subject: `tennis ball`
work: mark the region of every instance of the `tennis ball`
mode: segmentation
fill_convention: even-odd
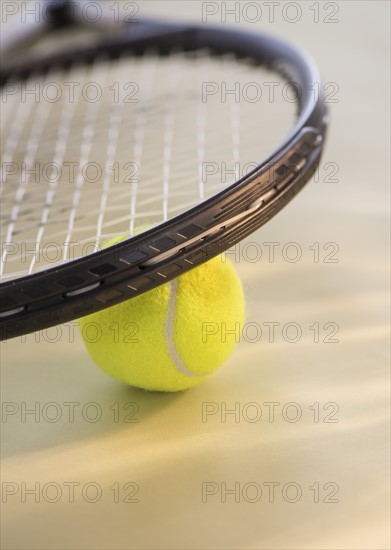
[[[244,319],[244,298],[240,279],[231,263],[221,255],[165,284],[124,302],[80,319],[79,326],[89,354],[99,367],[118,380],[129,385],[149,390],[173,392],[187,389],[202,382],[226,360],[231,353],[238,339]],[[109,240],[106,246],[124,239],[124,237]],[[94,337],[89,337],[90,329]]]

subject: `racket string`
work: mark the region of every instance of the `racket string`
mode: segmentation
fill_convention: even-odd
[[[158,58],[157,54],[145,55],[142,65],[141,82],[141,89],[143,92],[139,100],[135,124],[133,156],[138,175],[131,183],[130,217],[129,230],[129,235],[134,235],[135,230],[137,197],[139,180],[142,176],[142,162],[146,129],[147,128],[148,106],[151,96],[156,76]]]
[[[1,271],[3,279],[20,276],[92,253],[107,239],[119,234],[133,234],[138,225],[154,226],[190,208],[226,187],[242,176],[245,169],[261,162],[288,133],[295,119],[295,106],[282,102],[250,102],[236,95],[223,92],[270,79],[271,74],[230,57],[216,58],[204,51],[192,56],[176,51],[163,59],[151,51],[138,58],[124,56],[117,60],[98,60],[90,67],[77,64],[62,73],[53,71],[45,78],[31,77],[24,85],[30,87],[35,80],[42,88],[52,80],[63,88],[66,81],[77,83],[73,102],[65,93],[59,102],[17,103],[13,97],[4,107],[10,114],[2,121],[3,165],[14,162],[19,168],[18,174],[3,174],[2,266]],[[102,100],[95,102],[85,100],[84,90],[93,82],[103,91]],[[37,181],[27,173],[21,178],[22,164],[25,159],[29,169],[37,162],[42,167]],[[95,164],[102,171],[98,178],[91,178],[85,167]],[[128,101],[129,92],[135,90],[130,85],[138,85],[137,101]],[[114,101],[113,90],[114,83],[119,96]],[[213,93],[206,94],[207,84]]]
[[[49,182],[47,191],[45,196],[43,209],[41,219],[35,241],[35,246],[39,251],[47,224],[58,186],[59,181],[55,176],[55,167],[63,165],[67,146],[70,136],[72,122],[74,118],[76,107],[80,97],[79,92],[76,96],[76,101],[70,102],[64,102],[58,127],[58,133],[55,142],[52,164],[52,169],[49,176]],[[36,261],[36,256],[34,253],[29,266],[29,275],[33,272]]]
[[[170,180],[174,138],[177,96],[178,87],[181,75],[181,64],[176,56],[174,56],[175,62],[170,64],[170,69],[167,75],[167,87],[165,93],[166,97],[165,106],[163,137],[163,166],[162,181],[163,185],[162,206],[162,217],[163,221],[167,221],[168,217],[168,205],[170,189]]]
[[[85,180],[82,169],[89,162],[92,149],[92,143],[95,135],[96,127],[96,121],[98,117],[98,113],[101,102],[89,102],[85,114],[82,139],[79,161],[79,165],[76,178],[75,187],[73,194],[67,233],[64,243],[63,254],[63,262],[67,262],[69,249],[68,243],[71,243],[72,236],[75,221]],[[105,69],[106,60],[102,64],[98,58],[91,67],[91,74],[92,82],[99,78],[99,74],[106,76],[107,72]]]
[[[25,155],[23,159],[23,164],[26,168],[26,177],[19,182],[12,204],[10,218],[10,222],[7,229],[6,238],[5,242],[8,243],[12,242],[13,237],[16,226],[23,201],[28,185],[30,177],[34,167],[33,165],[37,154],[41,136],[44,130],[47,119],[52,105],[47,102],[40,102],[35,112],[35,116],[32,124],[30,134],[26,146]],[[3,247],[2,261],[0,267],[0,275],[3,275],[3,268],[7,259],[8,247]],[[48,74],[48,79],[51,77]]]

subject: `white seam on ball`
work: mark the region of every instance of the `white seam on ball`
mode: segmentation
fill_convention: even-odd
[[[187,368],[181,358],[175,344],[174,333],[175,314],[176,306],[176,301],[178,280],[174,279],[168,283],[169,287],[169,299],[165,324],[165,334],[168,352],[171,359],[174,364],[177,371],[186,376],[193,377],[205,376],[205,374],[198,373],[194,373]]]

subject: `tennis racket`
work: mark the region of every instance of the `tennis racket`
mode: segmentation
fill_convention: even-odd
[[[35,24],[4,43],[1,73],[2,99],[1,251],[0,318],[2,340],[70,321],[129,299],[165,283],[208,260],[244,239],[278,213],[309,180],[318,165],[325,138],[328,116],[316,65],[306,53],[272,36],[224,27],[199,26],[149,20],[89,23],[77,9],[70,9],[71,2],[49,1],[39,30]],[[102,243],[117,235],[127,235],[123,241],[103,249]]]

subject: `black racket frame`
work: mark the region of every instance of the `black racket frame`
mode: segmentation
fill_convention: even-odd
[[[265,34],[242,31],[221,25],[217,27],[174,24],[150,20],[139,20],[91,45],[69,50],[50,56],[11,62],[3,59],[0,75],[1,84],[15,79],[23,80],[33,73],[43,73],[54,65],[68,67],[77,59],[90,63],[100,54],[113,59],[129,51],[134,55],[142,55],[152,47],[163,56],[177,49],[192,52],[205,48],[218,55],[229,53],[282,74],[297,89],[299,111],[296,124],[283,143],[251,172],[211,198],[168,221],[108,248],[55,267],[0,284],[0,337],[4,340],[73,320],[127,300],[167,282],[228,249],[255,231],[280,211],[309,180],[318,165],[324,144],[328,120],[328,113],[316,65],[306,53],[280,40]],[[59,9],[48,23],[52,30],[70,23]]]

